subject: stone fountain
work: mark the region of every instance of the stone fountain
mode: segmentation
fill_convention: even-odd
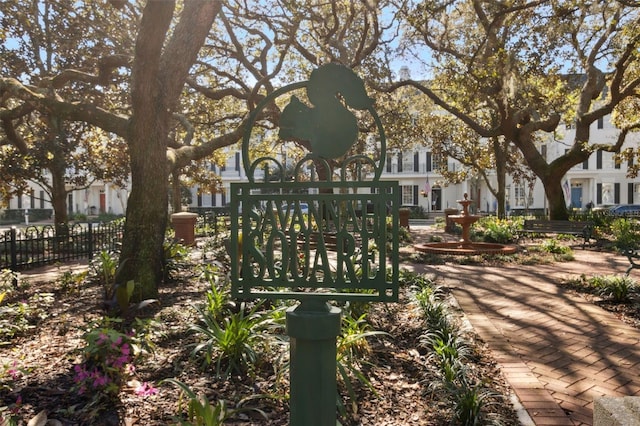
[[[474,202],[468,198],[468,194],[465,192],[463,200],[457,200],[457,203],[461,204],[463,208],[462,214],[449,216],[450,220],[461,225],[462,229],[462,239],[457,242],[439,242],[418,244],[414,246],[417,251],[430,253],[456,255],[491,254],[512,254],[517,251],[517,247],[495,243],[473,242],[470,239],[470,233],[471,225],[481,218],[479,215],[473,215],[469,213],[469,205]]]
[[[469,212],[469,205],[474,202],[468,198],[468,194],[464,192],[464,200],[457,200],[457,203],[461,204],[463,208],[463,211],[461,215],[450,215],[449,219],[456,223],[460,224],[462,228],[462,239],[460,242],[462,246],[473,244],[470,240],[470,233],[471,225],[477,221],[481,217],[477,215],[471,215]]]

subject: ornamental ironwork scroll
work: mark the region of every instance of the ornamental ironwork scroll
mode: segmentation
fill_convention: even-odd
[[[242,160],[248,182],[232,183],[230,200],[231,228],[232,291],[235,297],[246,298],[396,301],[398,296],[398,205],[400,198],[398,182],[380,180],[386,156],[386,139],[381,122],[373,106],[373,100],[367,96],[363,81],[349,68],[335,64],[328,64],[313,70],[308,81],[287,85],[267,96],[250,115],[242,147]],[[292,141],[307,150],[305,155],[294,161],[291,173],[286,162],[275,154],[251,158],[251,154],[261,150],[250,146],[258,144],[270,134],[253,134],[258,118],[283,100],[288,102],[281,113],[277,143]],[[367,121],[375,129],[374,136],[359,134],[360,121]],[[356,152],[364,146],[371,154]]]

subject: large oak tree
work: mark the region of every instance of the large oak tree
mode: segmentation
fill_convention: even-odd
[[[375,51],[380,51],[383,26],[378,19],[378,4],[367,1],[316,4],[275,1],[251,4],[241,1],[213,1],[203,0],[130,2],[110,0],[115,9],[103,15],[94,9],[94,19],[104,18],[97,26],[111,31],[103,48],[82,56],[83,62],[71,61],[31,80],[25,76],[36,74],[30,66],[16,74],[3,74],[0,79],[1,117],[12,120],[24,110],[53,115],[63,122],[81,122],[101,129],[126,141],[129,153],[132,190],[128,202],[126,223],[118,277],[118,282],[136,281],[136,298],[155,297],[162,276],[163,244],[167,222],[168,176],[210,157],[217,149],[238,142],[246,130],[243,124],[246,116],[264,96],[283,84],[306,79],[311,68],[326,62],[337,61],[349,66],[388,74],[381,61],[371,59]],[[259,124],[266,130],[274,128],[278,121],[279,105],[270,105]],[[85,40],[76,37],[75,42],[98,46],[98,38]],[[79,27],[72,35],[94,34]],[[103,94],[99,103],[89,94],[93,91]],[[80,8],[81,4],[73,3],[70,10]],[[34,6],[48,3],[34,1]],[[57,34],[62,38],[71,34]]]
[[[433,72],[434,78],[429,84],[415,81],[407,81],[392,85],[391,89],[407,85],[415,86],[437,104],[484,138],[502,137],[520,150],[527,164],[544,185],[551,218],[558,219],[567,218],[568,214],[561,185],[562,178],[570,168],[586,160],[596,150],[619,151],[626,133],[623,129],[614,144],[590,141],[590,125],[613,111],[623,101],[637,96],[640,79],[628,72],[638,60],[640,10],[615,2],[582,2],[558,0],[514,1],[451,0],[412,2],[402,7],[408,29],[406,46],[410,49],[421,47],[417,54]],[[565,153],[550,161],[543,157],[539,148],[545,132],[549,141],[561,123],[576,127],[572,145]]]

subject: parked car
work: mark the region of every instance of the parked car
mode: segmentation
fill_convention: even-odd
[[[615,207],[617,207],[617,205],[613,204],[601,204],[603,205],[594,206],[591,210],[592,214],[595,215],[599,215],[606,216],[610,215],[611,209]]]
[[[299,206],[299,209],[302,214],[308,214],[309,211],[308,204],[303,202],[299,202],[301,203],[292,203],[287,206],[286,206],[285,210],[289,210],[292,211],[296,208],[296,204],[300,205]]]
[[[630,204],[626,205],[620,205],[613,207],[609,210],[609,214],[613,216],[625,217],[630,216],[640,216],[640,204]]]

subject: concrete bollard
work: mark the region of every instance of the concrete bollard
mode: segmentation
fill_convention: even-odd
[[[599,398],[594,401],[593,426],[640,426],[640,397],[635,397],[627,396],[625,397],[605,397]]]

